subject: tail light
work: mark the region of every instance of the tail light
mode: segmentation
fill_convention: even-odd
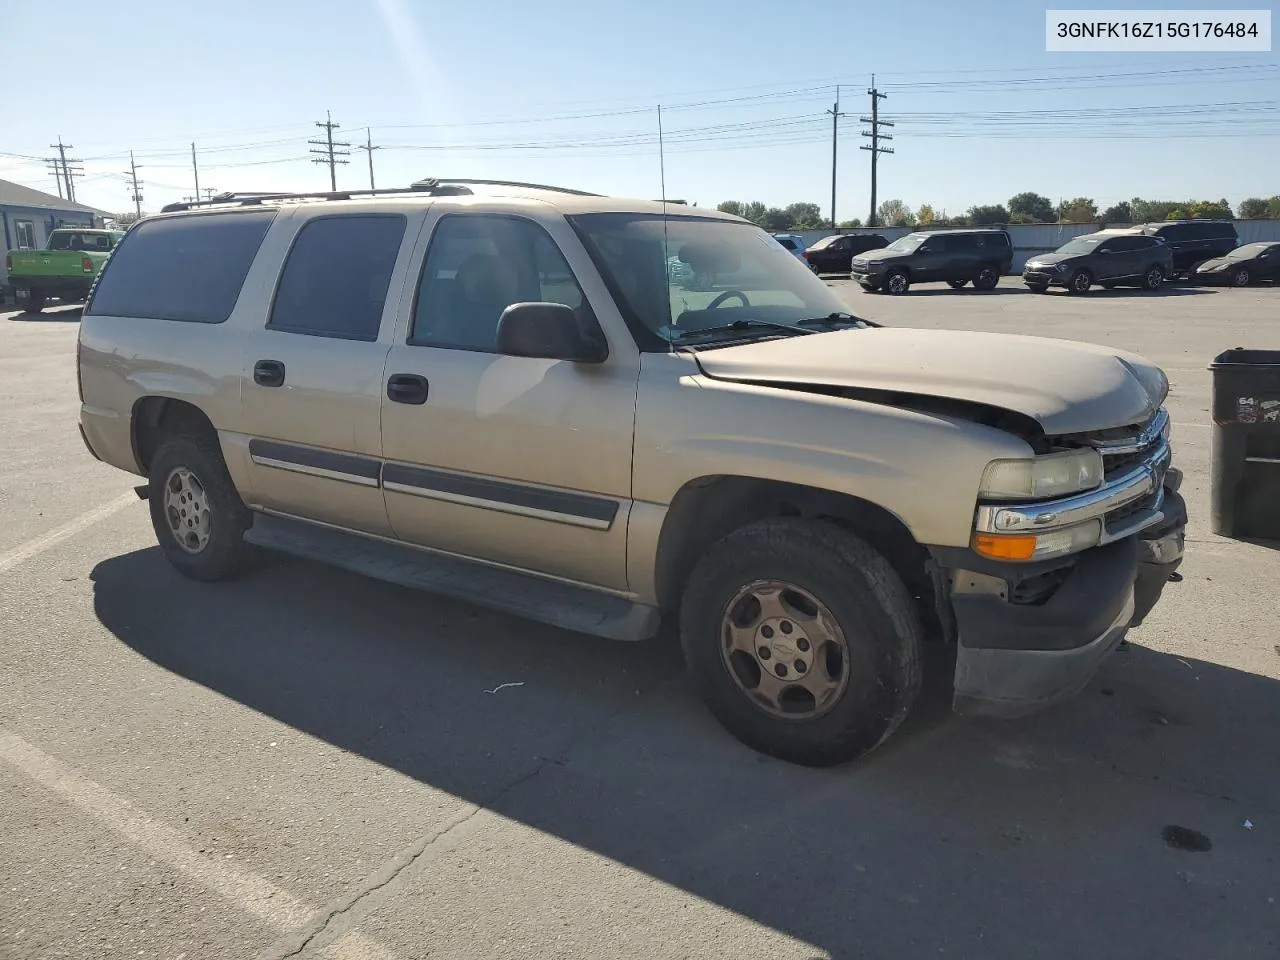
[[[83,257],[81,263],[81,268],[84,273],[92,273],[94,268],[94,263],[89,257]]]

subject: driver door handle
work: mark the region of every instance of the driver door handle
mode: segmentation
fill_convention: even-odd
[[[256,361],[253,370],[253,379],[256,384],[267,387],[279,387],[285,383],[285,365],[279,361],[267,359]]]
[[[413,374],[393,374],[388,378],[386,390],[388,399],[394,402],[413,405],[420,405],[425,404],[429,391],[428,382],[425,377]]]

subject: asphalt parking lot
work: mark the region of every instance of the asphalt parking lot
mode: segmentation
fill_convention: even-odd
[[[1280,549],[1219,539],[1208,532],[1210,358],[1231,346],[1280,348],[1280,288],[1031,295],[1010,278],[989,294],[928,285],[894,299],[834,281],[854,312],[886,323],[1024,333],[1100,342],[1146,354],[1169,372],[1176,457],[1192,517],[1183,578],[1077,700],[1023,722],[963,720],[950,715],[945,659],[932,664],[917,711],[890,744],[859,764],[820,772],[760,758],[724,734],[693,697],[670,639],[628,646],[567,634],[299,561],[274,558],[246,579],[208,586],[183,580],[161,559],[132,479],[92,460],[76,433],[75,309],[0,318],[0,958],[282,958],[711,957],[1252,958],[1280,953],[1280,639],[1276,631]]]

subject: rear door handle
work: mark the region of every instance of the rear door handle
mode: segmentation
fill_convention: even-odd
[[[285,365],[279,361],[264,359],[256,362],[254,368],[253,375],[255,383],[267,387],[280,387],[285,381]]]
[[[425,377],[413,374],[392,374],[387,381],[387,398],[394,402],[413,405],[424,405],[428,397],[428,382]]]

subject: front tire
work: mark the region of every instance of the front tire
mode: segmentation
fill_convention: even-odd
[[[890,294],[895,296],[904,294],[909,290],[910,282],[908,275],[903,270],[896,270],[889,273],[886,277],[881,288]]]
[[[1068,280],[1068,292],[1074,295],[1079,295],[1087,293],[1091,287],[1093,282],[1093,276],[1086,270],[1079,270]]]
[[[680,606],[680,630],[687,666],[707,706],[723,726],[740,741],[763,753],[801,765],[824,766],[855,759],[884,742],[906,716],[920,688],[922,629],[919,613],[901,579],[881,554],[851,533],[823,521],[788,519],[763,520],[737,530],[713,545],[694,568]]]
[[[962,289],[968,281],[966,280],[961,279],[957,280],[951,280],[947,281],[948,285],[953,289]]]
[[[998,284],[1000,278],[1000,274],[998,270],[991,266],[986,266],[981,269],[973,281],[974,288],[983,291],[989,291],[995,289]]]
[[[1044,283],[1028,283],[1027,286],[1030,291],[1037,294],[1043,294],[1047,292],[1049,285]]]
[[[1165,280],[1164,272],[1160,266],[1152,266],[1144,273],[1142,283],[1143,289],[1149,292],[1154,292],[1160,290]]]
[[[1231,285],[1235,287],[1247,287],[1252,281],[1252,277],[1251,273],[1247,267],[1241,267],[1232,272],[1231,279]]]
[[[151,518],[159,546],[171,564],[183,575],[198,581],[213,581],[233,576],[244,567],[252,552],[242,536],[252,523],[252,515],[240,498],[227,470],[216,438],[205,433],[192,432],[175,435],[164,441],[153,457],[149,472],[149,503]]]

